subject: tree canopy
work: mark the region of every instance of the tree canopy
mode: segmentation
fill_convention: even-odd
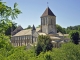
[[[26,28],[24,29],[31,29],[32,28],[31,25],[27,25],[29,26]]]
[[[71,31],[69,34],[71,39],[73,43],[78,44],[79,42],[79,32],[77,31]]]
[[[9,6],[6,5],[6,2],[4,2],[0,1],[0,32],[5,33],[5,32],[8,28],[8,27],[12,25],[12,21],[10,21],[16,19],[21,12],[17,7],[19,5],[16,3],[14,3],[14,5],[13,9]],[[10,18],[11,18],[11,19],[10,20]]]
[[[45,36],[42,35],[38,36],[38,40],[37,45],[35,51],[37,55],[41,54],[39,53],[43,51],[44,52],[51,50],[52,50],[53,46],[53,43],[52,45],[51,40],[49,36]]]

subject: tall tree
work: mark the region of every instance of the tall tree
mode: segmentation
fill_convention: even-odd
[[[71,39],[74,44],[78,44],[79,42],[79,32],[77,31],[71,31],[69,34]]]
[[[45,36],[42,35],[38,36],[38,41],[35,51],[37,55],[41,54],[39,53],[43,51],[44,52],[51,50],[52,50],[53,44],[52,45],[51,40],[49,36]]]
[[[60,25],[56,24],[57,32],[66,33],[65,28],[62,28]]]
[[[16,19],[17,17],[21,12],[17,7],[18,4],[16,3],[14,3],[14,8],[13,9],[9,6],[7,6],[5,2],[3,2],[0,0],[0,48],[4,48],[9,49],[10,45],[11,46],[9,37],[7,36],[5,36],[5,32],[8,28],[12,26],[12,20]],[[10,18],[11,18],[11,19],[10,20]]]
[[[21,11],[17,8],[18,4],[16,3],[14,3],[14,5],[13,9],[10,7],[6,5],[7,4],[1,1],[0,2],[0,32],[5,33],[5,29],[6,31],[8,27],[12,25],[12,21],[11,21],[12,20],[16,19],[19,13],[20,15]],[[9,17],[10,18],[12,19],[10,20]]]

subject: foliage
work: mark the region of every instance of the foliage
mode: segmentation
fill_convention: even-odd
[[[60,32],[64,34],[69,34],[70,32],[75,30],[80,31],[80,25],[72,26],[70,26],[66,28],[61,27],[60,25],[56,24],[57,32]]]
[[[9,26],[5,32],[5,35],[11,35],[11,31],[12,33],[11,28],[13,31],[17,28],[17,24],[13,22],[12,23],[11,25],[13,26]]]
[[[32,28],[31,25],[27,25],[29,26],[26,28],[24,29],[31,29]]]
[[[42,35],[38,36],[38,41],[35,51],[37,56],[38,55],[43,51],[44,52],[51,50],[52,50],[53,44],[52,46],[51,40],[49,36],[45,36]]]
[[[64,27],[63,29],[60,25],[56,24],[57,32],[60,32],[65,34],[66,32]]]
[[[30,49],[27,50],[25,46],[19,47],[13,47],[9,49],[11,50],[9,50],[5,48],[6,47],[0,48],[0,59],[5,60],[79,60],[80,58],[80,45],[76,45],[72,43],[67,43],[63,44],[61,48],[53,48],[52,51],[48,51],[44,52],[46,53],[42,52],[37,56],[35,55],[34,48]],[[9,46],[8,45],[8,47],[9,47]]]
[[[10,50],[12,48],[9,37],[4,35],[0,35],[0,50],[2,48],[6,48],[4,49]]]
[[[39,25],[35,28],[40,28],[42,26],[40,25]]]
[[[79,32],[77,31],[71,31],[69,34],[71,39],[73,43],[78,44],[79,40]]]
[[[69,33],[74,30],[80,31],[80,25],[75,25],[77,26],[70,26],[66,28],[66,33]]]
[[[5,33],[5,31],[12,25],[12,21],[8,18],[11,18],[13,20],[17,18],[18,14],[22,13],[21,12],[17,7],[18,4],[16,3],[14,3],[14,8],[13,9],[5,4],[4,2],[0,1],[0,32]]]

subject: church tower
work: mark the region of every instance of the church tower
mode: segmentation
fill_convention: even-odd
[[[42,15],[41,18],[41,32],[43,32],[47,34],[56,34],[57,33],[56,28],[56,17],[50,9],[48,6]]]

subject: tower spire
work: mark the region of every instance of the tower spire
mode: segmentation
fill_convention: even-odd
[[[33,25],[32,30],[36,30],[35,25],[34,27],[34,23]]]

